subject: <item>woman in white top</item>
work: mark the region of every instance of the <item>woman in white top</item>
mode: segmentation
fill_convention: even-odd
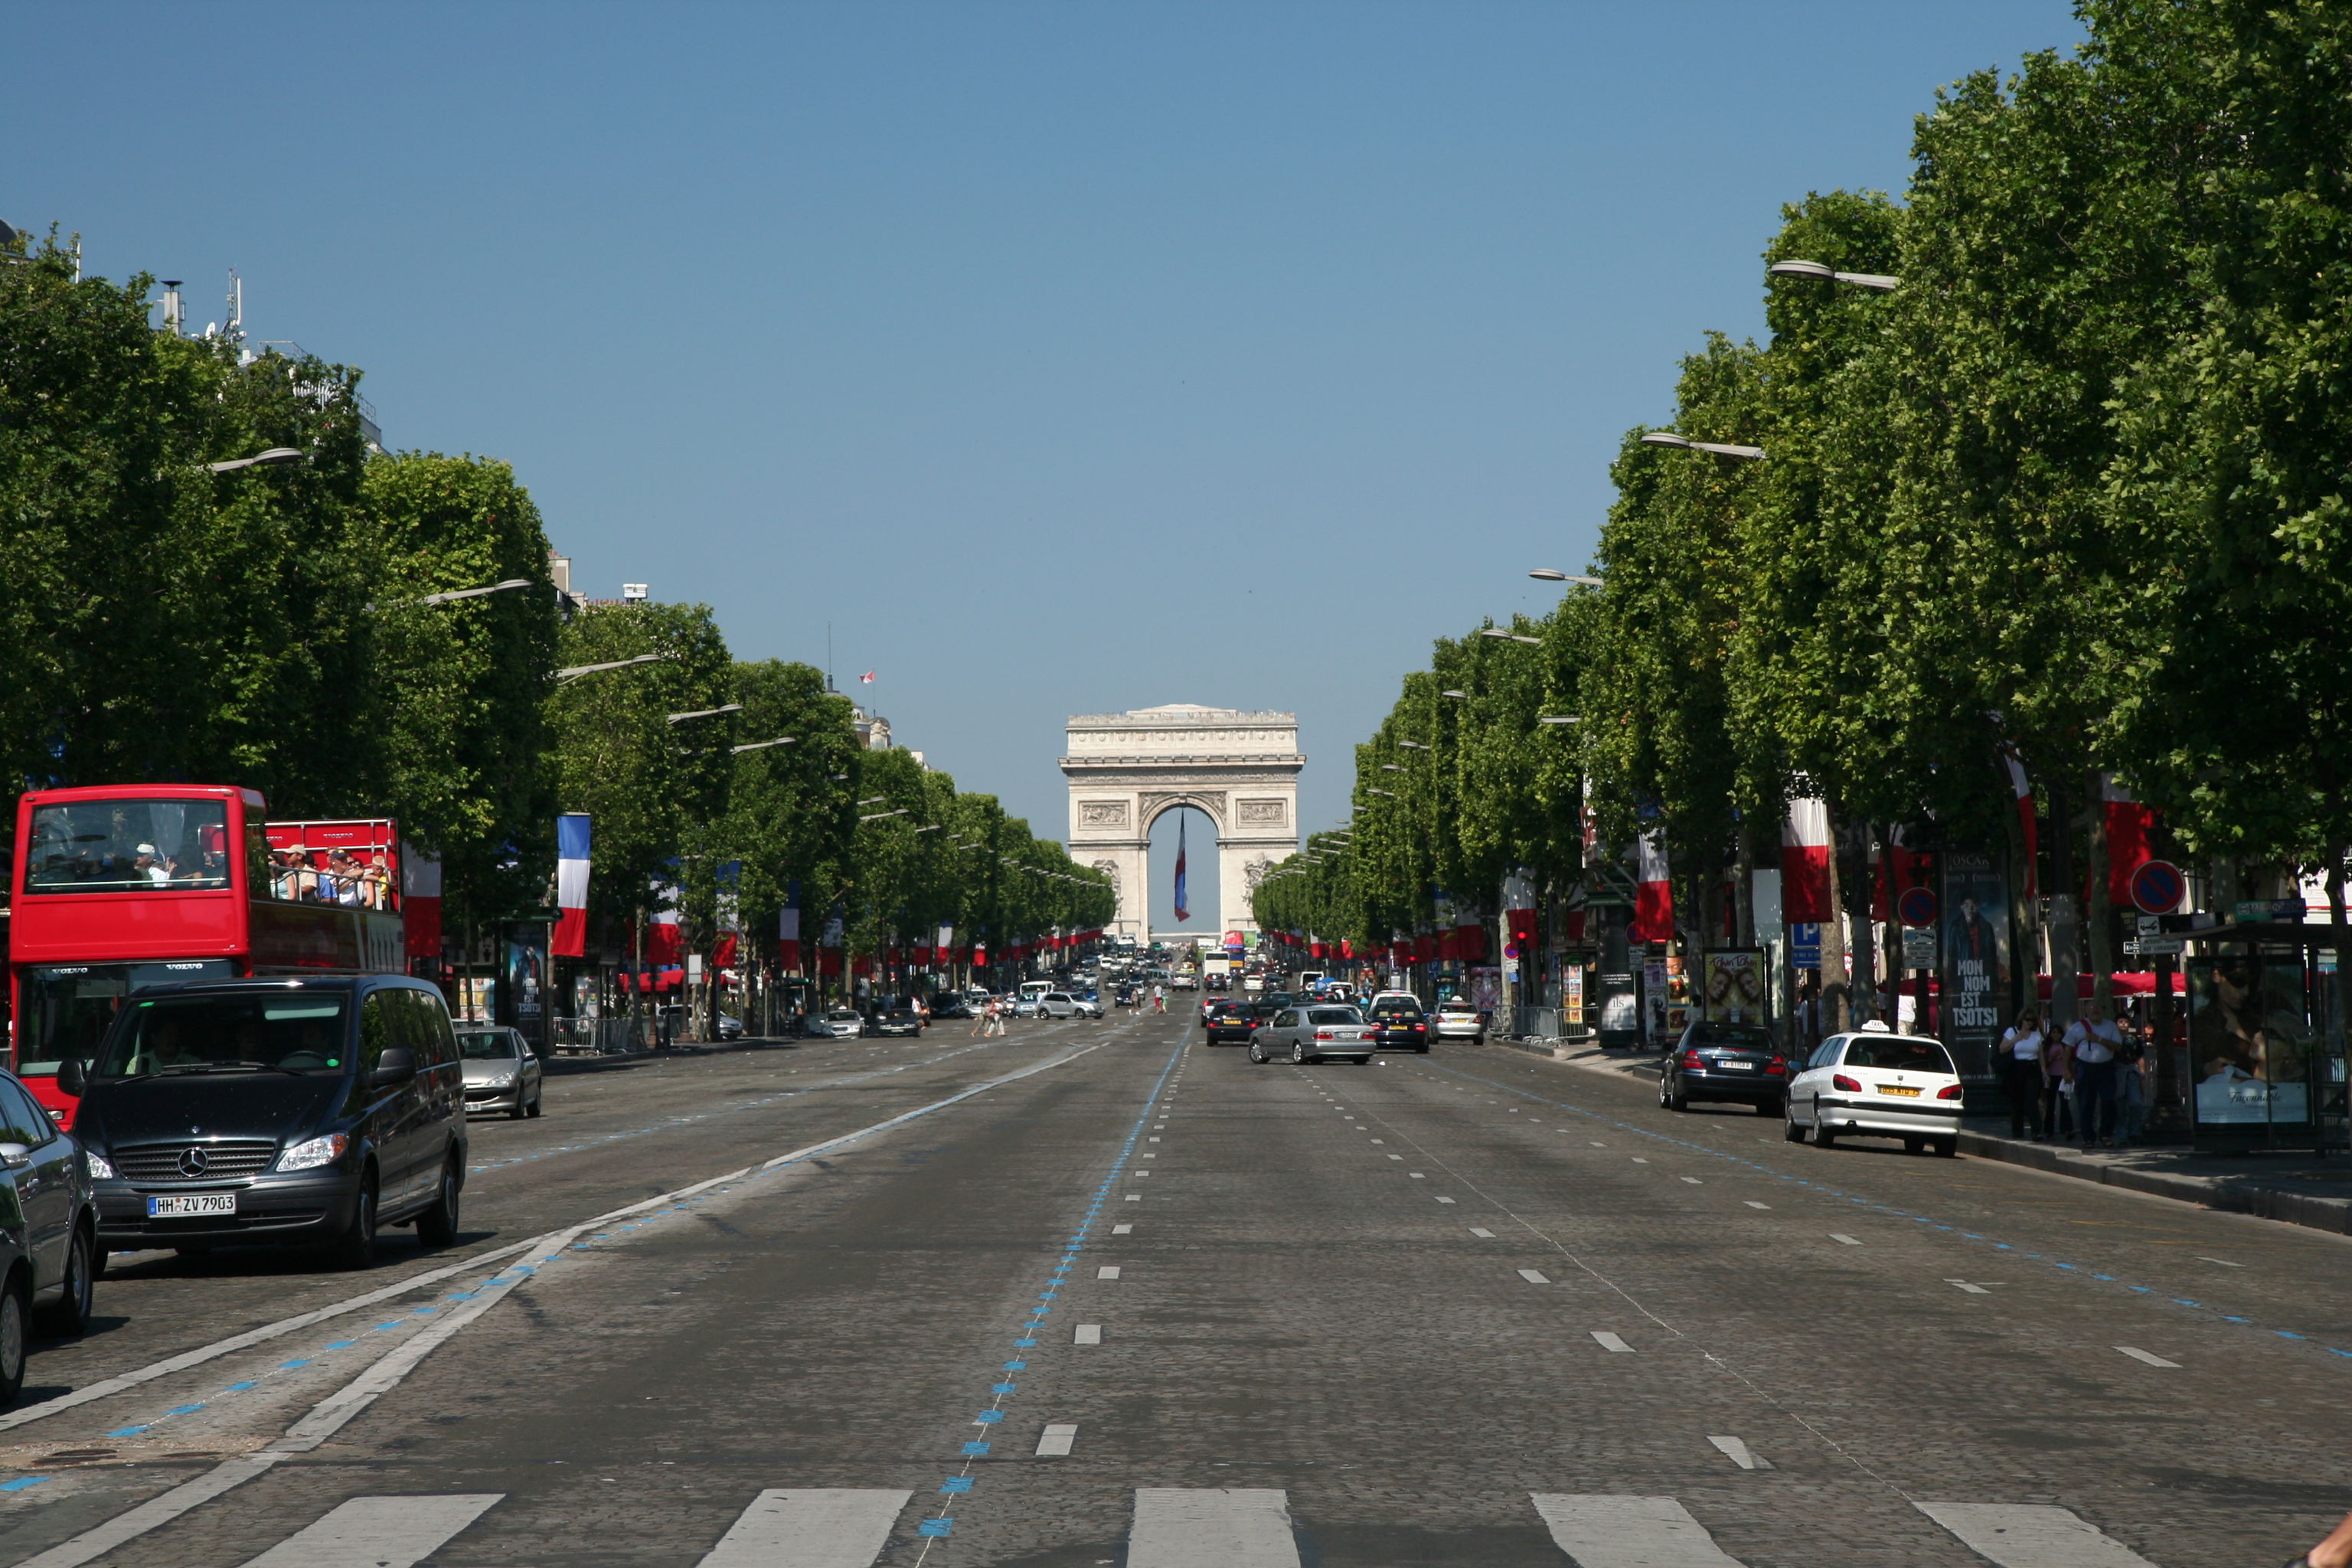
[[[2037,1010],[2030,1006],[2021,1012],[2014,1025],[2003,1033],[1999,1048],[1999,1063],[2010,1108],[2012,1139],[2025,1140],[2031,1122],[2032,1140],[2042,1142],[2044,1131],[2042,1052],[2043,1038]]]

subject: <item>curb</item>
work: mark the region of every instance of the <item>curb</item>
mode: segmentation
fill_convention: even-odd
[[[2274,1189],[2228,1178],[2194,1176],[2138,1170],[2077,1156],[2053,1146],[2018,1143],[2000,1137],[1965,1131],[1959,1134],[1960,1150],[1971,1155],[2233,1213],[2237,1213],[2336,1234],[2352,1234],[2352,1200]]]
[[[2272,1188],[2234,1178],[2187,1175],[2141,1170],[2074,1155],[2056,1146],[2021,1143],[1986,1133],[1964,1130],[1958,1134],[1959,1149],[1969,1155],[2210,1208],[2339,1235],[2352,1235],[2352,1200]],[[1496,1041],[1545,1059],[1622,1079],[1639,1076],[1639,1067],[1654,1064],[1656,1057],[1607,1057],[1595,1048],[1573,1057],[1557,1057],[1549,1044],[1515,1040]]]

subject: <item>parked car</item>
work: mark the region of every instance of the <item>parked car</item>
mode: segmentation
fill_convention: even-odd
[[[845,1005],[837,1005],[829,1009],[820,1017],[812,1017],[808,1025],[809,1034],[822,1037],[849,1038],[860,1037],[865,1031],[865,1019],[855,1009]]]
[[[510,1027],[469,1026],[457,1030],[467,1112],[501,1111],[514,1119],[540,1116],[543,1096],[543,1068],[520,1032]]]
[[[1254,1031],[1248,1056],[1253,1062],[1262,1063],[1279,1058],[1301,1065],[1318,1063],[1329,1057],[1345,1057],[1368,1065],[1377,1047],[1377,1032],[1353,1006],[1318,1004],[1285,1007]]]
[[[1441,1002],[1438,1005],[1433,1022],[1431,1033],[1440,1039],[1467,1039],[1475,1042],[1484,1041],[1486,1026],[1486,1016],[1468,1000],[1457,998]]]
[[[1409,994],[1387,993],[1376,996],[1365,1011],[1366,1020],[1375,1026],[1378,1042],[1383,1049],[1409,1050],[1426,1055],[1430,1043],[1430,1022],[1417,996]]]
[[[1760,1025],[1701,1021],[1691,1023],[1660,1063],[1659,1105],[1679,1113],[1694,1101],[1750,1104],[1759,1115],[1781,1115],[1790,1077],[1789,1061],[1778,1049],[1769,1031]]]
[[[102,1266],[93,1184],[83,1145],[75,1135],[63,1132],[16,1078],[0,1070],[0,1408],[15,1402],[24,1383],[28,1342],[37,1326],[67,1336],[81,1332],[91,1317],[96,1279]]]
[[[1929,1148],[1945,1158],[1957,1154],[1964,1091],[1948,1056],[1938,1040],[1895,1035],[1882,1024],[1874,1023],[1854,1033],[1834,1036],[1823,1042],[1790,1082],[1783,1131],[1788,1142],[1802,1142],[1808,1133],[1824,1149],[1841,1136],[1860,1135],[1900,1138],[1909,1152]]]
[[[467,1149],[461,1059],[454,1030],[438,989],[403,975],[226,978],[146,987],[115,1019],[88,1066],[72,1059],[60,1069],[60,1087],[81,1097],[75,1121],[95,1185],[100,1247],[112,1251],[173,1247],[186,1253],[255,1243],[321,1245],[337,1266],[358,1269],[373,1261],[379,1226],[414,1224],[425,1245],[444,1247],[457,1240]]]
[[[720,1013],[716,1015],[716,1028],[718,1040],[724,1041],[743,1039],[746,1032],[744,1023],[740,1017]]]
[[[1248,1044],[1254,1036],[1257,1022],[1254,1010],[1245,1004],[1227,1001],[1219,1001],[1211,1004],[1204,1011],[1203,1026],[1206,1044],[1213,1046],[1229,1043]]]
[[[887,1010],[879,1012],[876,1017],[872,1032],[878,1037],[919,1037],[924,1028],[924,1019],[911,1004],[902,999],[893,1004]]]

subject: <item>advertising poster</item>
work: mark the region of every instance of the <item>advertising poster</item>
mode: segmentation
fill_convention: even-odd
[[[533,924],[514,927],[506,946],[505,984],[501,1000],[511,1014],[501,1020],[515,1026],[534,1047],[543,1049],[547,1044],[545,1022],[548,926]]]
[[[1988,853],[1952,851],[1944,855],[1941,995],[1949,1003],[1943,1010],[1944,1037],[1962,1078],[1982,1079],[1994,1075],[1993,1051],[2006,1024],[2011,994],[2011,925],[2006,877],[1997,860]]]
[[[1761,950],[1714,950],[1702,954],[1702,1017],[1710,1022],[1759,1023],[1767,1017],[1767,968]]]
[[[2308,1127],[2312,1121],[2313,1103],[2306,1079],[2314,1043],[2300,963],[2291,959],[2266,963],[2258,957],[2198,957],[2188,961],[2189,1029],[2196,1123],[2203,1127],[2272,1128]]]

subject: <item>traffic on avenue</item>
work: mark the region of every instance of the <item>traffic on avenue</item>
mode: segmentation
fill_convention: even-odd
[[[81,1322],[51,1307],[0,1434],[5,1560],[21,1565],[669,1563],[729,1567],[937,1563],[1268,1568],[1309,1564],[2188,1564],[2280,1560],[2326,1530],[2344,1484],[2332,1364],[2352,1352],[2352,1251],[2343,1238],[1979,1159],[1911,1158],[1895,1142],[1791,1145],[1748,1104],[1663,1107],[1638,1061],[1442,1037],[1360,1049],[1372,1016],[1409,1031],[1435,1010],[1320,977],[1251,972],[1223,994],[1107,975],[1095,959],[1055,978],[1055,994],[1109,990],[1108,1016],[982,1005],[899,1037],[848,1032],[536,1060],[524,1115],[484,1093],[459,1121],[462,1205],[382,1233],[372,1251],[114,1240]],[[1246,1038],[1202,1025],[1239,1010],[1257,1021]],[[280,1074],[206,1075],[273,1090]]]

